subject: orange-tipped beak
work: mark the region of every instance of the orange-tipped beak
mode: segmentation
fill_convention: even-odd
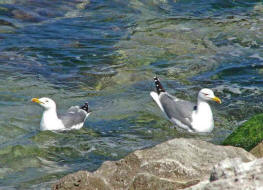
[[[36,98],[32,98],[31,101],[37,103],[39,103],[40,105],[41,101],[40,100]]]
[[[212,100],[220,104],[223,102],[220,100],[221,99],[215,96],[216,97],[212,98]]]

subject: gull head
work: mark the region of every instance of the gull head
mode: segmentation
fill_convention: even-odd
[[[220,104],[221,104],[221,100],[217,97],[215,96],[213,91],[211,89],[204,88],[203,90],[202,88],[199,92],[198,97],[199,100],[208,101],[214,101]]]
[[[41,106],[46,110],[52,109],[56,109],[56,104],[53,100],[49,98],[44,97],[39,99],[37,98],[32,98],[31,101],[37,103]]]

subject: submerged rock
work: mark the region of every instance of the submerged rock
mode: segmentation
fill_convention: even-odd
[[[229,189],[233,190],[246,189],[262,189],[263,185],[263,159],[258,159],[251,162],[245,163],[239,158],[233,159],[227,159],[221,162],[214,167],[211,173],[210,180],[196,185],[184,190],[204,190],[202,189],[210,190],[214,190]]]
[[[53,185],[53,190],[80,189],[88,189],[86,190],[101,189],[117,190],[128,189],[130,190],[137,189],[145,190],[150,189],[160,189],[164,190],[185,188],[196,184],[202,180],[208,179],[212,167],[219,162],[227,158],[240,158],[242,161],[247,162],[256,159],[253,155],[240,148],[214,145],[205,141],[181,138],[179,139],[173,139],[148,149],[135,151],[119,161],[110,161],[104,162],[98,170],[94,172],[82,171],[66,176]]]
[[[263,140],[263,114],[259,114],[254,116],[236,129],[231,135],[226,138],[222,144],[225,145],[230,145],[238,147],[241,147],[249,151],[253,148]]]
[[[34,12],[30,12],[23,10],[16,9],[12,11],[12,13],[14,17],[14,18],[19,19],[26,21],[35,22],[39,22],[44,20],[44,18],[39,15],[38,14]]]

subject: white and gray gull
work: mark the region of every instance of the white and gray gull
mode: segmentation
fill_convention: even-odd
[[[162,85],[157,77],[154,77],[155,85],[158,92],[151,92],[150,94],[154,100],[163,112],[167,115],[171,122],[179,127],[184,129],[190,132],[207,133],[212,131],[214,127],[214,123],[213,116],[210,106],[207,101],[214,101],[221,104],[221,100],[217,97],[216,97],[211,89],[204,88],[199,91],[197,99],[197,104],[184,100],[178,98],[169,94],[169,93],[165,91]]]
[[[37,103],[44,108],[44,110],[40,124],[40,130],[67,130],[78,129],[82,128],[87,117],[89,116],[90,112],[89,107],[87,102],[82,106],[73,106],[68,109],[66,113],[62,115],[58,115],[56,109],[56,104],[53,100],[49,98],[44,97],[39,99],[38,98],[34,98],[30,101]]]

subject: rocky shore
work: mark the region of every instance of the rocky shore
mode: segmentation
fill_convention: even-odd
[[[215,145],[204,141],[192,139],[179,138],[168,141],[147,149],[135,151],[119,161],[105,161],[100,168],[94,172],[81,171],[65,176],[52,186],[53,190],[115,190],[163,190],[186,189],[191,190],[204,189],[237,189],[241,187],[245,187],[245,189],[257,189],[263,186],[263,159],[258,159],[252,154],[241,148],[230,146]]]

